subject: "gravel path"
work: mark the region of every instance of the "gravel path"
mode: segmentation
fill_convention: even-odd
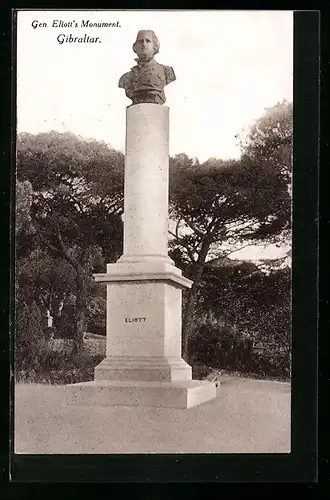
[[[66,407],[64,400],[64,387],[28,384],[17,384],[15,388],[15,430],[14,437],[15,453],[43,454],[146,453],[290,453],[290,384],[228,377],[223,377],[215,400],[187,410],[156,408],[128,407]]]

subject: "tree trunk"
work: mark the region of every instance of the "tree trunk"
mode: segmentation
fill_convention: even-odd
[[[196,301],[198,288],[200,280],[195,279],[191,289],[188,293],[188,298],[184,310],[182,324],[182,356],[188,364],[190,359],[189,345],[189,341],[191,337],[191,333],[193,324],[195,305]]]
[[[50,313],[53,319],[53,328],[58,329],[60,324],[61,316],[61,312],[63,304],[63,300],[62,296],[61,298],[53,294],[51,298],[50,308],[49,306]]]
[[[57,227],[57,236],[59,247],[58,249],[44,237],[40,231],[38,235],[41,240],[54,255],[59,256],[67,260],[72,265],[76,272],[76,304],[75,327],[75,331],[73,349],[73,353],[77,355],[81,354],[83,349],[83,342],[86,325],[87,290],[85,272],[82,264],[87,261],[88,255],[88,249],[83,249],[80,259],[80,261],[70,253],[64,243],[60,232]]]
[[[194,320],[194,314],[198,290],[203,275],[205,262],[210,247],[210,243],[206,238],[203,243],[197,260],[195,270],[193,278],[192,276],[193,283],[192,287],[188,293],[188,298],[183,312],[182,329],[182,355],[186,362],[189,363],[191,357],[189,349],[189,342],[191,337],[193,324]]]
[[[76,278],[76,315],[75,336],[74,341],[73,352],[78,355],[82,354],[83,348],[83,344],[84,336],[86,328],[86,317],[87,295],[87,291],[85,275],[83,267],[79,264],[76,268],[77,275]]]

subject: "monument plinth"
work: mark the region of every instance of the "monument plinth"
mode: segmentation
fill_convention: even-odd
[[[181,331],[182,289],[191,287],[192,282],[185,278],[168,255],[169,125],[169,108],[150,101],[128,106],[126,114],[126,137],[124,215],[124,243],[123,254],[116,263],[107,265],[107,273],[94,275],[95,280],[107,286],[107,338],[106,357],[95,369],[95,381],[68,386],[68,402],[79,404],[160,406],[182,408],[194,406],[215,397],[216,393],[215,384],[205,381],[192,381],[191,367],[181,358]]]

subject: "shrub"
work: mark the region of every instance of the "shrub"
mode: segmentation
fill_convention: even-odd
[[[56,329],[54,327],[46,326],[43,331],[45,339],[47,340],[54,339],[56,335]]]
[[[94,379],[94,369],[96,365],[100,363],[104,356],[91,356],[84,353],[79,356],[74,355],[70,353],[64,355],[60,352],[56,352],[49,350],[45,352],[40,366],[40,370],[37,375],[40,380],[44,380],[51,384],[68,384],[88,381]]]
[[[43,347],[39,350],[37,356],[35,357],[33,367],[23,369],[16,373],[16,381],[21,382],[46,383],[53,384],[68,384],[88,381],[94,379],[94,369],[102,360],[105,357],[101,355],[92,355],[85,353],[79,356],[72,353],[61,350],[57,351],[53,350],[51,343],[44,343]]]
[[[92,332],[96,334],[105,335],[106,333],[106,299],[101,296],[95,296],[91,298],[88,304],[88,308],[87,329]]]
[[[57,337],[59,338],[74,339],[76,334],[76,327],[75,323],[76,311],[75,304],[68,303],[63,306],[62,312],[61,310],[61,315],[58,320],[57,333]]]
[[[43,329],[42,313],[34,301],[30,306],[25,303],[18,304],[16,310],[15,335],[15,377],[17,381],[27,382],[59,384],[65,384],[92,380],[94,377],[94,367],[101,362],[105,355],[93,354],[86,352],[79,356],[73,354],[72,346],[68,338],[58,350],[55,345],[58,340],[50,338],[54,332],[52,328]]]
[[[213,369],[220,369],[233,372],[239,372],[246,375],[250,374],[281,379],[290,379],[290,345],[285,336],[281,344],[281,336],[276,336],[276,325],[272,336],[265,335],[260,331],[249,332],[245,329],[234,324],[229,324],[216,318],[210,314],[196,321],[194,334],[190,343],[190,349],[191,357],[198,366],[197,370],[202,371],[200,364]]]
[[[19,371],[29,369],[33,369],[35,364],[36,364],[39,353],[43,348],[45,341],[43,333],[43,323],[41,313],[39,308],[34,301],[29,307],[26,303],[19,305],[16,310],[15,333],[15,369]]]
[[[191,365],[192,367],[192,378],[196,380],[202,380],[206,378],[212,371],[212,368],[208,365],[192,361]]]

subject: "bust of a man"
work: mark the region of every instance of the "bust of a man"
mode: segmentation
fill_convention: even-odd
[[[147,103],[164,104],[166,100],[164,91],[164,87],[176,79],[173,68],[169,66],[160,65],[153,57],[159,52],[160,44],[158,39],[154,32],[149,30],[142,30],[138,32],[136,40],[133,46],[133,50],[139,58],[135,59],[137,65],[131,68],[130,72],[126,73],[120,78],[118,86],[125,89],[126,96],[132,100],[132,104]]]

